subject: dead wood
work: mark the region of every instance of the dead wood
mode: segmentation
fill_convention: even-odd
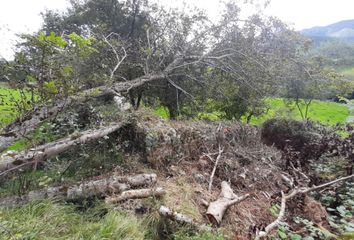
[[[127,177],[122,177],[114,176],[107,178],[94,181],[91,181],[83,183],[82,184],[70,187],[67,191],[67,198],[72,199],[82,198],[86,198],[92,196],[99,196],[108,193],[119,193],[130,189],[134,187],[149,186],[155,184],[157,180],[157,174],[139,174],[139,175]]]
[[[84,144],[88,142],[96,140],[116,131],[123,126],[122,122],[117,124],[115,124],[95,130],[89,130],[76,134],[71,135],[68,137],[57,141],[42,145],[32,149],[19,152],[6,153],[0,156],[0,172],[8,170],[22,164],[33,161],[33,162],[44,161],[49,158],[57,155],[68,150],[78,144]]]
[[[225,213],[228,208],[233,205],[244,200],[248,197],[249,197],[249,194],[246,194],[240,197],[233,193],[233,191],[230,186],[225,180],[221,184],[221,192],[218,199],[215,201],[210,203],[206,214],[210,222],[214,225],[220,225],[220,224]]]
[[[59,100],[50,105],[38,106],[31,110],[26,113],[15,121],[3,128],[0,132],[0,152],[4,151],[4,150],[14,142],[24,136],[29,132],[37,128],[43,121],[50,120],[54,119],[57,115],[75,102],[84,102],[93,97],[97,97],[107,95],[112,95],[114,94],[112,90],[104,86],[95,88],[84,91],[76,95],[68,97],[69,98]]]
[[[309,192],[316,191],[323,188],[330,186],[336,183],[348,180],[352,178],[354,178],[354,174],[349,176],[340,178],[333,181],[316,186],[310,187],[306,187],[296,188],[286,195],[282,192],[281,207],[277,219],[267,226],[265,227],[264,231],[259,231],[256,236],[255,240],[259,240],[260,238],[264,238],[268,236],[272,230],[273,230],[279,226],[279,225],[282,221],[285,215],[286,205],[287,200],[288,200],[299,194],[305,194]]]
[[[219,151],[216,159],[215,162],[210,178],[209,182],[208,191],[211,192],[213,180],[218,164],[218,163],[220,160],[222,154],[224,150],[225,149],[221,148],[220,144],[219,147]]]
[[[150,75],[145,75],[130,81],[117,83],[110,87],[104,86],[99,87],[86,90],[62,100],[57,100],[54,104],[47,106],[38,106],[25,114],[12,123],[8,125],[0,131],[0,152],[4,151],[7,147],[17,140],[24,136],[29,132],[37,128],[44,121],[53,119],[61,112],[68,108],[73,102],[84,102],[91,98],[95,98],[110,95],[114,96],[120,93],[126,93],[149,82],[161,79],[165,77],[165,73],[161,72],[161,73]]]
[[[80,184],[67,187],[68,186],[49,187],[45,189],[38,190],[32,191],[25,195],[21,196],[13,196],[7,197],[0,199],[0,207],[13,207],[33,201],[47,198],[51,199],[62,200],[69,200],[89,198],[94,196],[101,197],[108,194],[124,192],[125,191],[135,187],[151,186],[155,184],[157,180],[157,175],[153,173],[154,174],[140,174],[128,177],[116,176],[115,175],[97,180],[88,181]],[[161,192],[158,189],[157,192]]]
[[[160,216],[175,222],[182,224],[188,225],[196,229],[203,231],[210,231],[213,229],[212,228],[208,226],[203,224],[201,225],[196,222],[190,217],[180,213],[174,211],[165,206],[161,205],[163,206],[160,206],[159,211]]]
[[[167,192],[164,189],[159,187],[159,188],[140,189],[132,190],[128,190],[123,192],[119,195],[117,196],[107,197],[105,201],[108,203],[112,204],[117,203],[130,199],[134,199],[145,198],[153,196],[158,197],[163,195]]]
[[[161,206],[159,209],[159,214],[164,217],[176,222],[184,224],[189,224],[194,225],[194,220],[191,218],[180,213],[172,211],[172,210],[165,206]]]

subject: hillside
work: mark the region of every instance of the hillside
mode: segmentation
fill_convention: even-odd
[[[333,185],[332,180],[345,173],[347,164],[346,150],[339,147],[350,142],[353,136],[344,141],[320,126],[288,120],[271,120],[266,122],[262,129],[245,124],[226,121],[213,122],[169,121],[160,119],[149,112],[140,110],[135,112],[117,112],[110,115],[111,125],[91,132],[84,131],[74,132],[67,138],[53,137],[32,148],[30,139],[27,150],[6,151],[1,155],[0,214],[7,220],[2,223],[5,231],[1,232],[0,239],[7,239],[11,234],[26,239],[189,239],[197,240],[228,239],[257,239],[268,235],[297,239],[311,234],[322,239],[336,235],[345,237],[347,224],[342,221],[352,221],[352,217],[344,215],[335,216],[353,208],[350,198],[350,183]],[[81,108],[74,108],[69,112],[59,114],[55,125],[43,125],[40,129],[43,138],[54,133],[64,135],[60,127],[67,118],[81,112]],[[85,119],[87,128],[97,123],[93,115],[102,114],[114,107],[114,101],[97,112],[91,112],[89,118]],[[319,198],[309,192],[324,188],[326,182],[333,186],[321,193]],[[335,203],[324,199],[335,197],[334,191],[343,191],[342,198]],[[287,229],[277,224],[281,219],[288,222]],[[26,171],[28,164],[38,163],[35,169]],[[334,206],[333,215],[329,215],[324,208]],[[28,140],[33,133],[28,133],[24,138]],[[328,141],[333,142],[329,151]],[[94,138],[96,133],[100,134],[98,139]],[[336,150],[340,155],[332,155]],[[309,222],[316,225],[303,225]],[[86,141],[88,133],[91,139]],[[19,165],[23,169],[17,172]]]
[[[301,33],[307,36],[316,40],[320,40],[320,41],[332,39],[339,39],[349,41],[354,41],[354,20],[346,20],[342,21],[325,26],[318,26],[307,29],[302,30]]]
[[[232,0],[222,1],[218,18],[214,18],[198,7],[185,5],[180,9],[151,0],[72,0],[64,12],[44,10],[38,32],[19,35],[13,60],[0,62],[0,240],[258,240],[311,240],[354,239],[354,126],[350,124],[353,112],[352,103],[343,97],[352,93],[352,85],[330,66],[345,68],[348,74],[352,71],[354,46],[326,47],[328,62],[322,56],[310,55],[308,51],[310,41],[276,18],[264,14],[256,2],[250,0],[259,14],[246,17],[242,14],[243,6]],[[331,32],[333,36],[352,36],[346,25]],[[334,98],[342,103],[329,102]]]

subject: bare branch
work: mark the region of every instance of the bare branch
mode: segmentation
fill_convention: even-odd
[[[121,48],[124,54],[122,57],[120,57],[117,50],[108,40],[111,36],[116,35],[118,36],[118,34],[112,32],[106,36],[103,36],[104,41],[110,46],[112,50],[115,55],[117,62],[113,69],[111,71],[110,76],[110,80],[112,80],[114,76],[115,73],[123,62],[127,56],[127,53],[124,47],[122,45]]]
[[[218,155],[215,161],[214,167],[210,176],[209,184],[208,189],[209,192],[211,192],[213,181],[214,176],[217,168],[218,163],[224,150],[224,148],[221,148],[220,144],[219,146],[219,150]]]
[[[277,227],[278,227],[285,215],[286,203],[286,201],[292,198],[298,194],[303,194],[321,189],[332,185],[336,183],[354,178],[354,174],[352,175],[340,178],[330,182],[309,188],[304,187],[300,188],[295,188],[290,194],[286,195],[282,192],[280,193],[282,194],[281,205],[280,211],[278,216],[277,219],[267,226],[264,231],[262,231],[258,232],[256,237],[255,240],[258,240],[267,236],[271,231]]]

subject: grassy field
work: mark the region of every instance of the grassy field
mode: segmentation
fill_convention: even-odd
[[[9,88],[6,85],[2,84],[0,86],[0,127],[5,125],[16,119],[18,115],[14,102],[15,101],[20,99],[20,91]]]
[[[326,101],[322,101],[314,100],[310,106],[308,115],[311,120],[320,122],[324,124],[334,125],[338,123],[344,123],[350,114],[349,109],[341,104],[333,102]],[[271,98],[266,100],[267,104],[269,105],[269,109],[266,114],[259,117],[255,117],[251,119],[251,124],[259,125],[265,121],[270,118],[277,117],[283,117],[301,120],[301,116],[295,105],[286,103],[283,99],[279,98]]]
[[[350,80],[354,80],[354,67],[348,67],[346,68],[340,69],[340,71],[346,78]]]
[[[110,206],[98,201],[93,203],[95,205],[83,208],[70,204],[61,204],[52,202],[48,200],[43,200],[15,208],[0,208],[0,217],[1,223],[0,236],[0,240],[17,239],[22,239],[55,240],[63,239],[76,240],[80,239],[99,240],[107,239],[116,240],[148,240],[157,239],[157,233],[160,227],[160,215],[153,213],[147,214],[146,216],[138,218],[132,214],[122,212],[115,210]],[[179,240],[225,240],[221,235],[216,235],[206,232],[189,235],[188,228],[182,228],[174,234],[174,239]]]
[[[1,127],[15,120],[19,115],[19,108],[17,104],[23,109],[27,109],[31,107],[31,93],[29,92],[22,92],[22,94],[20,90],[13,89],[4,83],[0,83],[0,127]]]
[[[308,116],[311,120],[320,122],[324,124],[333,125],[340,123],[345,123],[347,119],[351,114],[354,115],[354,112],[350,114],[350,110],[342,104],[337,103],[328,101],[322,101],[314,100],[310,106]],[[268,111],[260,117],[253,117],[250,123],[256,125],[260,125],[265,121],[271,118],[278,117],[296,119],[301,120],[301,116],[298,110],[294,104],[288,103],[283,99],[279,98],[270,98],[265,100],[269,107]],[[219,119],[222,114],[221,112],[205,113],[202,112],[198,114],[197,119],[204,119],[215,120]],[[168,110],[163,107],[158,107],[154,113],[165,119],[169,118],[168,117]],[[240,120],[245,122],[245,116]]]

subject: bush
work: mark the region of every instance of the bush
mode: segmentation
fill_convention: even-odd
[[[285,146],[290,146],[293,150],[297,151],[301,151],[303,148],[311,143],[316,142],[322,137],[317,133],[315,128],[310,124],[303,122],[295,120],[289,119],[275,119],[270,119],[263,123],[261,133],[262,140],[265,144],[269,145],[273,145],[279,149],[284,150]]]

